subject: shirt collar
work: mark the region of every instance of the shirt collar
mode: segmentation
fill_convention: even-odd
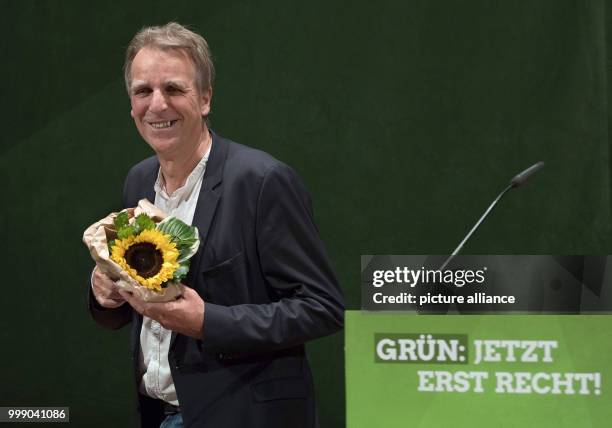
[[[160,167],[158,171],[157,179],[154,185],[155,192],[166,199],[184,196],[188,196],[196,185],[203,177],[212,146],[212,138],[211,143],[203,157],[194,168],[188,177],[184,185],[176,190],[171,196],[168,196],[165,189],[165,181]]]

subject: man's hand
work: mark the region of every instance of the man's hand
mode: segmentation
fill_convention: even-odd
[[[94,296],[99,304],[103,307],[108,308],[116,308],[125,303],[124,298],[118,293],[118,289],[114,282],[106,275],[100,271],[97,265],[94,269],[92,279],[92,289]]]
[[[123,290],[119,290],[120,295],[140,314],[155,320],[161,324],[164,328],[198,339],[202,339],[205,306],[204,302],[197,292],[191,288],[181,285],[182,291],[182,297],[174,301],[161,303],[153,302],[146,302]]]

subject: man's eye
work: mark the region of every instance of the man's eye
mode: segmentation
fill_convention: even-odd
[[[140,96],[149,94],[152,91],[148,88],[141,88],[134,91],[135,96],[136,95],[140,95]]]
[[[176,93],[180,93],[183,91],[179,88],[174,86],[168,86],[166,89],[167,92],[171,94]]]

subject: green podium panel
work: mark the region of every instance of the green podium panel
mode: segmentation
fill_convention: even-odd
[[[444,316],[346,311],[346,342],[347,426],[351,428],[442,427],[540,427],[612,427],[612,391],[608,385],[612,370],[612,316],[602,315],[524,315],[448,315]]]

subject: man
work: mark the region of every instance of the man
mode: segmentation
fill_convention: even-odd
[[[164,211],[198,227],[202,244],[192,260],[181,298],[169,303],[146,303],[116,288],[112,280],[94,268],[89,303],[90,312],[98,323],[114,330],[132,321],[132,347],[142,427],[164,426],[209,427],[318,427],[314,405],[313,384],[303,345],[305,341],[336,332],[343,326],[343,298],[313,221],[309,195],[294,171],[265,153],[226,140],[208,129],[206,118],[210,111],[214,71],[206,40],[176,22],[164,26],[145,28],[134,37],[127,50],[125,68],[126,84],[131,102],[131,115],[140,134],[157,154],[133,167],[126,178],[123,196],[124,207],[134,207],[141,198],[148,198]]]

